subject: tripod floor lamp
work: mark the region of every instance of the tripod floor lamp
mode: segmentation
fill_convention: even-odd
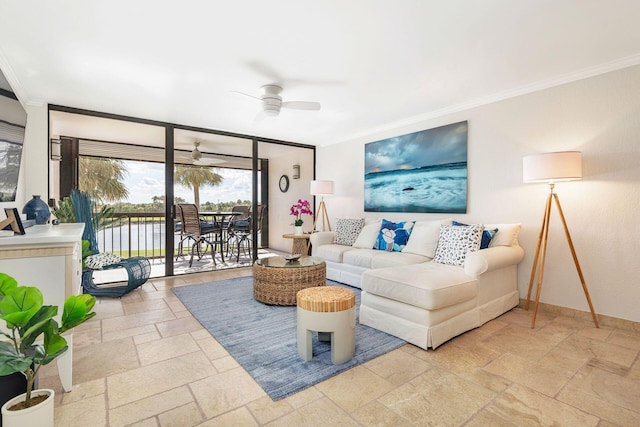
[[[322,218],[322,231],[326,231],[325,228],[325,222],[328,226],[328,230],[332,232],[331,226],[326,208],[324,201],[324,196],[334,194],[334,181],[313,180],[310,184],[310,194],[316,196],[321,196],[321,201],[318,208],[314,222],[313,227],[313,231],[317,230],[316,229],[316,224],[321,216]]]
[[[582,178],[582,158],[580,152],[556,152],[550,153],[525,156],[523,160],[523,182],[545,182],[549,184],[550,192],[547,198],[545,210],[532,268],[525,307],[528,311],[534,282],[537,274],[537,287],[531,328],[535,328],[535,324],[543,278],[548,238],[551,207],[554,202],[557,208],[580,280],[596,327],[599,327],[598,321],[582,271],[572,241],[560,203],[558,196],[554,191],[554,186],[556,181],[578,180]]]

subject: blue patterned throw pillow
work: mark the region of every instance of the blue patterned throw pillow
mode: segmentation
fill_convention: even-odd
[[[498,232],[498,228],[489,229],[485,228],[484,228],[481,241],[480,248],[480,249],[484,249],[488,248],[494,235]],[[468,224],[461,223],[456,221],[452,221],[452,226],[468,226]]]
[[[415,222],[413,221],[394,222],[383,219],[381,225],[380,230],[373,249],[388,251],[395,251],[400,252],[407,243]]]

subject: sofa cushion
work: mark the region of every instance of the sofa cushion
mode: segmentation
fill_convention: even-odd
[[[450,306],[476,298],[478,293],[477,280],[465,274],[463,269],[459,267],[432,263],[422,263],[407,266],[370,270],[363,273],[361,285],[362,289],[369,293],[408,304],[428,310],[434,310]]]
[[[408,242],[415,221],[409,221],[395,222],[383,219],[380,228],[375,244],[373,248],[379,250],[400,252]]]
[[[337,220],[333,243],[337,244],[350,246],[354,244],[360,232],[364,226],[365,222],[364,218],[359,218],[355,219],[351,218],[341,218]]]
[[[521,229],[521,224],[517,223],[518,224],[485,224],[485,228],[497,228],[498,231],[493,238],[489,246],[489,247],[502,246],[512,246],[516,244],[519,233]]]
[[[371,259],[371,268],[375,269],[380,268],[394,267],[404,265],[409,265],[427,262],[431,259],[430,258],[420,255],[402,252],[396,252],[376,251],[380,253]]]
[[[345,251],[343,254],[343,263],[365,268],[370,269],[372,268],[372,259],[377,256],[384,254],[384,252],[372,249],[361,249],[357,248],[355,249],[351,247],[349,251]]]
[[[441,226],[440,231],[440,236],[433,262],[438,263],[459,266],[463,265],[467,253],[479,250],[483,230],[483,226],[477,224],[468,226]]]
[[[314,247],[314,255],[328,261],[331,261],[339,263],[343,263],[343,254],[354,249],[350,246],[341,245],[333,244],[325,244]]]
[[[379,232],[381,220],[369,221],[365,218],[365,224],[352,246],[355,248],[368,249],[372,249],[374,246]]]
[[[440,234],[440,225],[451,225],[452,219],[442,219],[444,220],[424,221],[416,221],[406,246],[402,250],[403,253],[410,253],[432,258],[434,257]]]

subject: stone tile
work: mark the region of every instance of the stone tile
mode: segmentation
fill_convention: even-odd
[[[105,377],[139,367],[139,363],[136,349],[131,338],[125,338],[104,343],[97,344],[93,346],[74,349],[73,360],[73,374],[74,382],[85,382]]]
[[[131,328],[133,324],[134,326],[139,327],[169,320],[175,318],[172,311],[168,308],[163,310],[156,310],[148,312],[138,313],[110,318],[102,321],[103,334]]]
[[[362,366],[358,366],[341,373],[320,383],[315,386],[318,390],[347,412],[351,412],[360,407],[374,400],[395,387],[393,383],[379,376],[370,370]]]
[[[406,352],[389,352],[370,361],[362,365],[393,384],[401,384],[410,380],[418,376],[433,366],[425,361]]]
[[[158,422],[155,416],[142,421],[131,424],[127,427],[158,427]]]
[[[416,425],[427,425],[430,420],[436,420],[443,425],[461,425],[469,419],[492,400],[497,394],[475,383],[448,372],[439,368],[433,368],[417,378],[397,388],[377,400],[383,404],[391,410]]]
[[[497,393],[503,392],[505,390],[513,383],[502,376],[494,374],[483,369],[479,369],[464,377],[487,389]]]
[[[146,312],[156,310],[166,310],[168,306],[164,299],[155,299],[151,300],[145,300],[128,303],[123,303],[124,314],[127,315],[138,313]]]
[[[154,330],[153,332],[133,336],[134,343],[137,345],[149,342],[154,340],[158,340],[162,338],[161,337],[158,331]]]
[[[210,376],[191,383],[190,387],[207,419],[215,417],[229,411],[236,409],[257,399],[263,398],[266,394],[255,382],[246,371],[240,368]]]
[[[250,427],[259,425],[246,407],[242,407],[209,420],[208,420],[203,423],[198,425],[198,427],[220,427],[235,426]]]
[[[185,354],[195,352],[200,350],[194,339],[187,333],[160,339],[137,345],[137,348],[141,366],[143,366],[155,363]]]
[[[215,371],[206,357],[199,351],[160,362],[113,375],[107,378],[107,387],[109,408],[113,409],[131,402],[173,389],[180,386],[214,375]]]
[[[157,416],[161,427],[174,427],[193,426],[202,422],[203,420],[202,416],[196,404],[192,402],[188,404],[163,413]]]
[[[106,383],[103,377],[95,380],[82,383],[74,383],[71,392],[61,394],[62,400],[61,404],[64,405],[74,403],[88,398],[105,394],[106,390]]]
[[[114,409],[109,409],[109,422],[112,427],[129,425],[133,423],[141,421],[159,414],[188,404],[193,402],[193,398],[187,386],[182,386],[175,389],[170,390],[120,406]]]
[[[570,372],[551,364],[533,362],[519,356],[510,354],[505,354],[482,369],[488,372],[504,377],[512,382],[523,385],[551,397],[555,396],[561,389],[573,376],[574,372]]]
[[[568,403],[608,421],[622,425],[640,425],[640,383],[612,373],[591,367],[586,367],[579,372],[559,395],[558,400]]]
[[[533,330],[528,326],[509,325],[487,337],[483,344],[502,353],[508,352],[520,355],[531,360],[537,360],[542,357],[562,340],[548,335],[540,334],[534,328]]]
[[[473,372],[490,362],[493,359],[457,346],[450,342],[447,342],[434,351],[419,353],[416,356],[425,360],[431,364],[448,370],[455,373],[462,374],[468,374]]]
[[[179,318],[172,320],[156,323],[156,326],[162,337],[167,337],[180,334],[187,332],[191,332],[196,331],[203,329],[202,325],[194,318],[190,315],[189,317]]]
[[[509,420],[506,420],[497,415],[490,412],[486,410],[482,410],[481,412],[472,418],[469,422],[465,424],[465,427],[489,427],[487,426],[496,427],[515,427],[519,425]]]
[[[238,368],[240,365],[233,357],[229,356],[225,356],[212,360],[212,363],[218,372],[223,372]]]
[[[306,389],[287,397],[285,399],[293,408],[297,409],[319,399],[325,396],[315,387],[310,387]]]
[[[499,396],[487,407],[487,411],[503,419],[511,421],[519,426],[534,426],[547,425],[570,426],[579,426],[583,427],[594,426],[598,424],[599,419],[580,410],[522,386],[515,384]]]
[[[598,359],[628,368],[630,368],[636,358],[638,351],[629,348],[588,338],[580,335],[573,335],[562,342],[558,347],[564,350],[572,351],[576,354],[583,355],[589,355],[593,358]]]
[[[247,407],[251,412],[259,424],[265,424],[276,419],[281,417],[294,411],[294,409],[286,399],[273,402],[270,397],[266,396],[256,400],[248,404]]]
[[[383,427],[387,426],[404,427],[410,427],[412,424],[376,400],[364,406],[351,413],[352,417],[362,425],[374,427],[376,426]]]
[[[608,340],[610,343],[624,347],[638,351],[640,351],[640,338],[636,335],[629,334],[619,331],[613,331]]]
[[[157,328],[152,324],[136,327],[128,328],[110,332],[104,333],[102,337],[102,341],[105,342],[116,340],[129,337],[135,337],[141,335],[145,335],[149,334],[158,333]]]
[[[54,410],[55,426],[107,426],[107,415],[105,399],[105,395],[99,395],[91,397],[61,406],[56,406]]]
[[[220,358],[229,356],[229,354],[225,348],[213,337],[209,333],[209,332],[203,329],[199,329],[201,330],[191,332],[198,345],[211,361]],[[202,335],[207,335],[203,338]]]
[[[354,420],[344,411],[333,402],[327,398],[324,398],[314,401],[292,413],[266,424],[266,426],[272,427],[283,426],[281,427],[302,426],[312,427],[315,426],[321,427],[332,426],[358,426],[358,423]]]

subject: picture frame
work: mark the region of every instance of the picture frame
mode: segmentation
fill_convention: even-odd
[[[406,212],[462,214],[467,213],[467,173],[468,121],[459,122],[380,140],[365,144],[364,161],[364,212]]]
[[[15,232],[14,234],[24,235],[25,231],[17,208],[4,208],[7,219],[0,221],[0,230],[3,230],[8,227]]]

